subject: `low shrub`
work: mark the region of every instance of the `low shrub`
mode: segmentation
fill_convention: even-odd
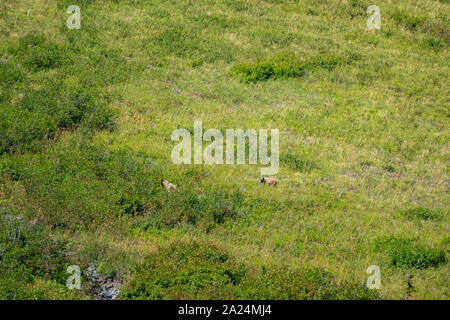
[[[53,236],[50,230],[42,225],[26,222],[1,206],[0,211],[0,274],[0,299],[76,299],[76,293],[66,287],[66,282],[68,275],[66,271],[68,266],[74,263],[67,253],[67,243]]]
[[[137,215],[141,214],[145,211],[145,207],[142,200],[139,196],[139,195],[123,194],[117,202],[121,209],[121,213],[126,214]]]
[[[48,80],[42,88],[36,90],[32,88],[25,90],[23,98],[18,104],[19,108],[32,112],[36,112],[45,114],[49,116],[57,123],[58,127],[63,128],[72,129],[81,124],[87,127],[97,129],[103,129],[110,128],[114,125],[112,121],[113,115],[113,111],[106,107],[99,93],[94,89],[76,85],[69,85],[57,80]]]
[[[120,299],[196,299],[204,297],[208,297],[217,299],[221,298],[225,299],[232,297],[232,287],[239,283],[247,271],[242,265],[238,264],[224,251],[214,246],[198,243],[190,243],[176,242],[165,248],[161,249],[147,257],[142,265],[138,266],[134,275],[121,292]]]
[[[124,149],[112,153],[106,145],[94,146],[87,142],[79,143],[76,136],[72,141],[57,144],[47,149],[45,153],[29,155],[16,155],[0,160],[0,179],[18,180],[23,184],[27,192],[29,201],[28,206],[41,208],[35,215],[46,224],[52,227],[67,228],[74,230],[84,229],[116,217],[121,213],[142,213],[152,200],[151,194],[158,190],[158,178],[161,174],[157,171],[145,173],[143,164],[146,160],[144,156],[137,157],[132,151]]]
[[[1,279],[9,279],[7,280],[0,280],[0,298],[18,298],[23,295],[27,295],[32,291],[39,296],[37,287],[47,287],[45,286],[58,287],[65,286],[67,277],[66,268],[73,263],[67,254],[68,247],[66,242],[54,236],[49,228],[36,222],[29,222],[13,213],[12,210],[5,207],[0,207],[0,269],[2,273]],[[30,287],[28,284],[35,282],[39,281],[39,285]],[[22,290],[16,290],[21,285],[23,286]]]
[[[403,11],[396,11],[396,12],[391,15],[393,16],[391,16],[396,23],[402,25],[406,28],[413,31],[417,30],[417,28],[423,25],[425,21],[422,17],[413,16]]]
[[[407,218],[413,220],[441,220],[442,218],[442,211],[437,209],[434,209],[426,207],[414,207],[409,209],[405,209],[401,211],[401,214]]]
[[[81,126],[90,130],[113,129],[115,112],[107,106],[106,98],[102,96],[99,89],[92,85],[91,81],[85,79],[78,73],[72,77],[68,76],[62,76],[57,72],[61,69],[71,68],[71,55],[79,49],[72,48],[66,43],[61,44],[52,42],[42,35],[38,34],[28,34],[20,39],[16,45],[8,49],[7,59],[0,61],[0,76],[2,80],[0,84],[0,154],[7,152],[28,151],[36,151],[35,145],[41,146],[40,140],[53,137],[58,129],[75,129]],[[59,69],[50,75],[38,71],[54,68]]]
[[[317,56],[304,60],[299,59],[293,52],[286,52],[274,56],[265,60],[259,60],[253,63],[239,63],[230,69],[231,74],[239,77],[244,82],[254,82],[266,80],[270,78],[280,79],[291,78],[298,78],[304,76],[306,72],[318,68],[322,68],[332,70],[339,65],[344,65],[352,63],[355,60],[359,59],[359,55],[351,54],[345,57],[326,54]]]
[[[239,190],[235,191],[219,190],[209,191],[191,186],[187,188],[179,188],[178,193],[168,193],[164,190],[160,190],[157,195],[153,197],[152,210],[152,214],[143,221],[143,224],[137,229],[145,229],[154,228],[159,229],[172,228],[180,224],[195,225],[200,228],[208,231],[221,224],[227,221],[241,217],[246,214],[246,207],[244,203],[245,196]]]
[[[153,254],[149,255],[137,269],[123,289],[120,296],[121,299],[338,299],[374,299],[379,298],[379,294],[361,285],[336,282],[332,275],[319,268],[295,270],[286,267],[268,268],[264,267],[259,271],[250,269],[237,261],[230,254],[211,244],[195,242],[175,242],[167,247],[161,248]]]
[[[36,71],[58,67],[71,62],[70,53],[72,50],[67,45],[49,41],[43,35],[35,34],[29,34],[21,38],[17,46],[9,49],[9,52],[14,55],[17,59],[22,61],[24,66],[31,71]]]
[[[444,48],[447,47],[447,43],[441,39],[437,38],[427,38],[423,40],[423,46],[428,49],[431,49],[435,51],[439,51]]]
[[[23,98],[14,105],[6,105],[0,104],[0,154],[7,152],[12,153],[18,151],[33,150],[32,146],[47,138],[53,138],[58,128],[65,129],[74,129],[80,126],[89,129],[112,129],[114,125],[114,111],[107,107],[95,90],[82,87],[67,86],[58,81],[49,81],[44,88],[36,90],[30,87],[24,90]]]
[[[414,239],[409,239],[392,236],[388,237],[384,237],[380,238],[375,241],[375,250],[382,250],[388,254],[390,258],[390,265],[400,268],[411,269],[423,269],[431,267],[436,267],[447,262],[446,253],[442,250],[433,248],[429,248],[416,244]]]
[[[302,159],[295,155],[291,154],[286,154],[281,157],[281,161],[282,163],[287,165],[288,166],[293,170],[301,172],[309,172],[313,169],[318,168],[317,164],[313,161],[306,159]]]
[[[17,65],[11,63],[3,62],[5,61],[0,61],[0,79],[2,79],[2,86],[11,86],[17,83],[17,82],[21,82],[25,80],[26,76],[25,72]]]
[[[282,266],[275,268],[266,268],[251,277],[246,278],[237,290],[239,299],[260,299],[264,300],[268,299],[283,300],[311,300],[334,299],[356,299],[360,300],[375,299],[379,298],[379,293],[373,290],[369,290],[365,285],[346,282],[338,282],[334,279],[333,275],[320,268],[310,268],[294,269]]]
[[[39,143],[40,140],[53,137],[57,129],[57,123],[49,116],[41,113],[24,110],[10,106],[0,105],[0,154],[7,153],[12,153],[17,151],[29,149],[34,144]]]

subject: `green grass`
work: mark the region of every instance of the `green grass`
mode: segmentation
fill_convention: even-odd
[[[124,283],[120,298],[165,299],[175,298],[210,299],[404,299],[407,279],[413,274],[414,299],[448,299],[449,202],[448,189],[449,93],[449,4],[445,1],[380,1],[381,30],[366,29],[367,7],[373,3],[363,0],[336,1],[246,1],[242,0],[192,1],[78,1],[82,17],[80,30],[66,29],[68,2],[9,0],[0,2],[0,273],[0,299],[90,299],[93,285],[84,274],[80,292],[65,288],[66,267],[76,263],[83,271],[93,262],[101,274],[120,277]],[[275,188],[260,183],[260,165],[174,165],[171,160],[171,132],[178,128],[193,129],[194,120],[202,120],[204,129],[280,129],[280,167]],[[369,275],[364,271],[372,264],[381,268],[381,290],[367,290],[364,285]],[[177,193],[169,193],[159,184],[162,177],[177,185]]]

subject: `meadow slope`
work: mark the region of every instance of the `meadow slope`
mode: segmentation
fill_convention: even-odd
[[[406,299],[449,299],[449,94],[450,5],[448,1],[284,0],[105,0],[49,1],[1,0],[0,13],[0,299],[95,299],[96,284],[83,272],[94,263],[100,275],[123,282],[118,299]],[[194,120],[201,120],[205,129],[280,129],[280,167],[277,187],[260,184],[260,165],[175,165],[171,159],[171,133],[178,128],[193,130]],[[83,270],[82,290],[66,289],[67,266],[78,265]],[[66,28],[67,6],[75,4],[81,8],[81,29]],[[381,290],[368,290],[365,285],[370,264],[381,268]],[[381,8],[381,30],[367,30],[368,6],[374,4]],[[168,193],[159,183],[162,177],[178,186],[178,193]]]

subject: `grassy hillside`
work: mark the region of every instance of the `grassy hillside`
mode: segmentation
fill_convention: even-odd
[[[445,0],[437,1],[295,0],[159,0],[45,1],[1,0],[0,5],[0,274],[0,299],[95,299],[95,284],[84,272],[94,263],[100,275],[123,283],[118,299],[212,298],[291,299],[414,299],[449,299],[449,100],[450,4]],[[174,165],[171,159],[171,132],[179,127],[193,130],[194,120],[202,120],[204,129],[280,129],[280,167],[277,187],[260,184],[260,165]],[[76,264],[83,270],[82,290],[66,289],[67,266]],[[73,3],[81,7],[81,30],[66,28],[67,7]],[[367,6],[377,4],[381,11],[381,30],[367,30]],[[370,264],[381,268],[381,290],[368,290],[365,285]],[[162,177],[178,186],[178,193],[168,193],[159,183]]]

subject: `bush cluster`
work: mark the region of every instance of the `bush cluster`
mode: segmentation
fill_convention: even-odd
[[[114,127],[114,113],[106,104],[98,88],[92,86],[83,79],[75,80],[67,76],[41,73],[46,70],[64,67],[70,63],[73,52],[67,44],[61,44],[49,41],[42,35],[31,34],[21,38],[16,46],[9,48],[9,59],[0,61],[0,76],[2,80],[0,84],[0,154],[28,151],[36,151],[46,145],[46,141],[54,138],[59,130],[74,129],[80,126],[91,129],[109,129]]]
[[[306,71],[311,71],[318,68],[323,68],[328,70],[332,70],[339,65],[344,65],[352,63],[355,60],[359,59],[359,56],[355,54],[351,54],[347,56],[340,56],[328,54],[324,54],[316,56],[303,60],[299,58],[292,52],[285,52],[263,60],[258,60],[252,63],[239,63],[230,69],[230,73],[239,77],[242,81],[247,83],[261,81],[271,78],[277,79],[294,78],[299,78],[305,75]]]
[[[67,299],[74,298],[73,293],[65,287],[67,277],[66,268],[72,263],[67,254],[67,242],[54,237],[48,228],[38,223],[28,223],[0,207],[0,274],[0,299]]]
[[[447,262],[446,254],[443,250],[425,247],[416,243],[414,239],[409,239],[393,236],[385,237],[380,238],[375,241],[375,249],[377,250],[381,249],[389,255],[391,265],[395,267],[409,269],[423,269],[431,267],[436,267]]]
[[[156,252],[148,256],[142,264],[138,266],[134,274],[124,288],[120,297],[124,299],[370,299],[379,298],[379,294],[361,285],[336,281],[330,273],[318,268],[307,268],[296,270],[281,266],[276,267],[269,267],[263,266],[261,270],[250,269],[219,247],[204,242],[186,242],[178,241],[166,247],[161,248]]]

